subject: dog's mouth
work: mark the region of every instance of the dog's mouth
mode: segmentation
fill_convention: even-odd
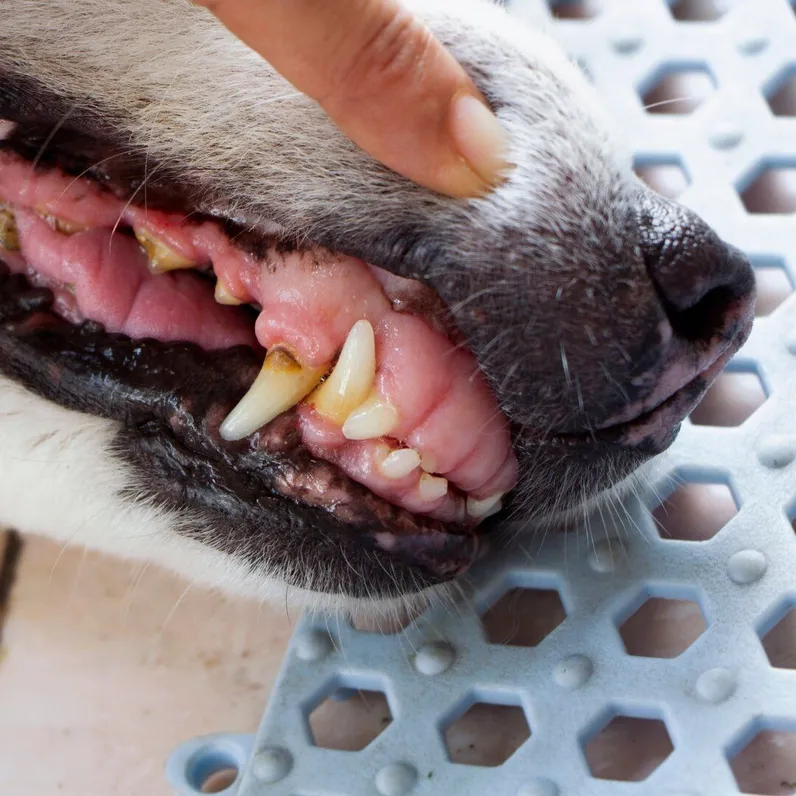
[[[194,477],[227,480],[226,488],[247,491],[254,504],[278,497],[327,516],[325,522],[447,578],[469,565],[477,553],[478,524],[498,512],[518,477],[509,426],[472,355],[464,347],[434,291],[357,260],[315,247],[289,245],[275,236],[251,238],[241,227],[206,215],[169,213],[124,200],[90,180],[29,162],[12,151],[0,154],[0,256],[6,267],[0,279],[0,361],[4,368],[60,404],[118,419],[142,434],[168,434],[171,456],[184,469],[197,454],[212,463],[213,469]],[[174,461],[149,464],[174,468]]]

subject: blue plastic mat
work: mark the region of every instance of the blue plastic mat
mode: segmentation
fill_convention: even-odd
[[[775,306],[796,281],[796,8],[787,0],[616,0],[547,3],[542,0],[515,0],[509,9],[536,24],[549,25],[602,92],[636,150],[638,172],[655,187],[696,210],[726,239],[751,255],[761,278],[760,316],[750,340],[684,429],[647,495],[592,518],[590,530],[508,549],[475,572],[472,604],[432,610],[397,635],[361,632],[336,619],[304,618],[298,626],[257,736],[218,735],[185,743],[169,760],[168,779],[177,793],[198,794],[210,773],[224,768],[240,773],[223,793],[239,796],[391,796],[412,795],[494,796],[718,796],[742,792],[731,762],[755,747],[761,733],[796,731],[796,671],[796,657],[769,660],[764,640],[794,630],[796,576],[796,298]],[[657,722],[660,742],[640,782],[619,782],[589,766],[588,747],[607,726],[628,727],[635,722]],[[361,751],[336,751],[314,743],[308,717],[328,696],[343,705],[354,696],[373,700],[379,721]],[[486,731],[490,738],[527,723],[526,740],[499,765],[468,765],[466,749],[452,749],[446,731],[485,703],[505,707],[505,717]],[[633,623],[666,619],[665,601],[677,601],[694,637],[684,650],[630,648]],[[507,600],[536,600],[539,614],[550,621],[535,625],[536,638],[495,637],[489,619]],[[702,489],[702,507],[688,519],[689,494]],[[796,783],[782,782],[771,793],[796,793]],[[730,397],[722,404],[714,399],[723,390]]]

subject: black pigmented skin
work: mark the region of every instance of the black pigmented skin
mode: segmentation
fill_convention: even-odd
[[[144,491],[131,484],[128,497],[132,500],[155,497],[161,505],[185,515],[187,532],[206,541],[209,531],[215,546],[230,554],[243,555],[254,570],[266,562],[270,571],[285,571],[291,584],[313,590],[329,591],[330,572],[318,567],[295,568],[303,550],[311,546],[332,569],[334,588],[351,596],[372,597],[377,582],[380,595],[405,593],[447,579],[468,566],[476,555],[477,541],[473,530],[446,526],[429,518],[415,516],[386,502],[327,463],[313,459],[301,445],[294,413],[285,415],[262,432],[235,444],[222,441],[217,427],[254,379],[260,364],[255,353],[244,347],[209,353],[194,345],[138,341],[108,333],[97,323],[70,324],[53,314],[51,292],[33,287],[0,263],[0,370],[41,396],[69,409],[113,419],[121,424],[116,446],[121,465],[131,463],[147,476]],[[339,498],[329,504],[330,493]]]

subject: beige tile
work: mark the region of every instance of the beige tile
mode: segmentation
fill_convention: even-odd
[[[4,632],[0,674],[0,790],[3,796],[166,796],[169,792],[162,776],[164,760],[175,745],[198,734],[225,730],[243,732],[255,730],[277,672],[291,629],[286,613],[249,602],[232,601],[185,583],[165,572],[60,547],[44,540],[29,538],[23,553]]]

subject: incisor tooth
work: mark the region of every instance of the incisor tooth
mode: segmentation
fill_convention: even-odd
[[[240,440],[252,433],[285,411],[301,401],[319,382],[324,372],[323,368],[302,367],[291,354],[281,349],[272,349],[266,356],[262,369],[247,393],[222,423],[219,430],[222,438],[228,441]]]
[[[18,232],[14,215],[12,211],[6,208],[0,208],[0,246],[7,251],[12,252],[20,250]]]
[[[416,469],[420,464],[420,457],[417,451],[410,449],[399,449],[391,452],[382,460],[378,464],[378,468],[385,477],[392,479],[399,479],[408,475]]]
[[[372,325],[366,320],[360,320],[352,326],[333,371],[310,397],[307,402],[313,404],[318,413],[342,426],[355,409],[361,406],[371,393],[375,377],[376,366],[375,339]]]
[[[215,301],[219,304],[233,306],[238,306],[244,303],[244,302],[234,296],[229,290],[225,283],[219,278],[216,283],[214,294]]]
[[[437,500],[447,494],[448,488],[448,482],[445,478],[423,473],[420,477],[418,488],[419,495],[423,500],[430,501]]]
[[[134,228],[135,236],[147,255],[149,269],[154,275],[180,269],[187,269],[195,267],[197,263],[179,254],[144,228]]]
[[[395,408],[375,394],[373,394],[347,417],[342,428],[343,435],[350,440],[361,440],[372,439],[387,435],[395,428],[398,422],[397,412]]]
[[[482,519],[492,515],[501,510],[502,506],[502,492],[490,497],[479,500],[471,497],[467,498],[466,504],[467,514],[474,518]]]

